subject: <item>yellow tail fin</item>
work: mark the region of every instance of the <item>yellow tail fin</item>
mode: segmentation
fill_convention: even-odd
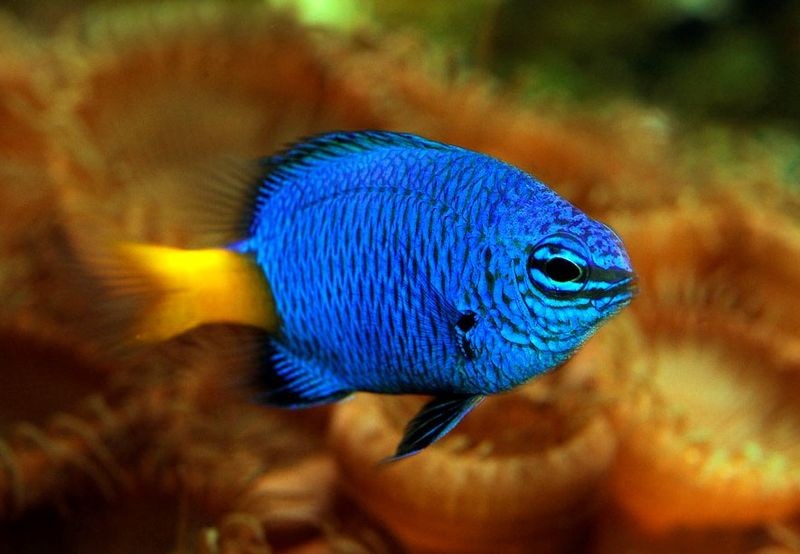
[[[205,323],[235,323],[256,326],[271,332],[277,330],[278,320],[268,285],[263,275],[253,260],[245,255],[221,249],[184,250],[170,247],[121,242],[116,247],[120,255],[131,263],[135,271],[148,276],[159,294],[139,320],[132,326],[131,331],[138,340],[162,341]]]
[[[101,298],[98,302],[105,305],[98,308],[112,324],[106,326],[105,332],[121,334],[112,341],[160,342],[201,325],[211,323],[231,323],[255,326],[274,333],[279,323],[270,290],[262,272],[249,256],[223,249],[189,250],[171,247],[125,242],[117,242],[100,249],[94,244],[89,256],[81,256],[88,265],[90,273],[96,278],[109,301]]]

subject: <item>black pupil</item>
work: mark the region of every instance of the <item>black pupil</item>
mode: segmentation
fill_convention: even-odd
[[[576,264],[565,258],[559,257],[554,257],[547,261],[545,265],[545,272],[549,278],[557,282],[570,282],[579,279],[581,275],[581,270]]]

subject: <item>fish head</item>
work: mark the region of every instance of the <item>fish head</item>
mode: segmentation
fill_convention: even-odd
[[[522,291],[523,300],[530,313],[542,326],[542,332],[555,338],[567,336],[582,340],[600,323],[613,315],[629,304],[635,293],[635,275],[621,239],[606,225],[584,216],[569,225],[546,234],[528,249],[524,258],[525,263],[524,272],[527,288]]]
[[[517,313],[505,317],[501,334],[519,345],[531,346],[539,358],[539,365],[551,367],[563,360],[585,341],[603,322],[629,304],[636,292],[635,274],[621,239],[613,230],[569,205],[563,207],[555,218],[552,212],[546,217],[536,214],[538,221],[529,218],[525,234],[516,234],[511,252],[505,245],[512,268],[506,278],[515,282],[516,287],[504,287],[515,299],[506,308]]]

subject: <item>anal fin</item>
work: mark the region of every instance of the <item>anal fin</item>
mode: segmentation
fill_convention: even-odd
[[[271,406],[287,408],[303,408],[336,402],[348,396],[354,392],[328,370],[308,361],[300,359],[279,342],[272,338],[268,338],[258,364],[257,372],[252,382],[256,389],[255,397],[258,402]]]
[[[455,395],[451,396],[439,396],[428,402],[407,425],[402,439],[394,455],[384,460],[385,463],[398,460],[416,453],[440,439],[455,427],[460,420],[485,398],[483,395]]]

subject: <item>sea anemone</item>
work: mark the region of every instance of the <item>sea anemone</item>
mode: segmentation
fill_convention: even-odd
[[[92,530],[73,543],[108,552],[110,545],[82,543],[100,535],[97,528],[126,530],[125,538],[141,532],[142,520],[159,531],[162,550],[178,535],[181,552],[195,530],[204,529],[197,544],[209,552],[328,549],[395,553],[400,548],[381,530],[385,525],[407,547],[425,551],[574,550],[589,547],[588,528],[601,526],[600,538],[625,536],[637,524],[660,530],[689,527],[689,533],[672,546],[747,548],[769,542],[716,542],[708,526],[760,525],[798,512],[798,413],[790,392],[796,387],[800,368],[797,283],[800,282],[795,202],[782,203],[782,190],[769,188],[771,206],[795,205],[775,212],[699,194],[700,184],[737,182],[730,173],[689,175],[669,117],[652,110],[622,105],[605,115],[546,105],[524,108],[499,95],[488,77],[466,71],[430,46],[405,37],[377,37],[363,31],[347,38],[301,25],[262,6],[200,2],[98,8],[77,15],[53,36],[35,36],[8,18],[0,18],[0,357],[17,386],[3,388],[3,439],[0,439],[0,519],[23,518],[23,531],[36,509],[100,494],[113,504],[49,524]],[[588,211],[608,215],[626,239],[643,291],[626,316],[615,322],[564,369],[515,393],[489,399],[449,436],[419,456],[376,468],[395,449],[403,427],[420,403],[412,399],[363,396],[336,408],[328,452],[322,446],[329,410],[285,413],[250,405],[230,392],[230,374],[222,361],[174,354],[115,366],[106,372],[81,355],[82,342],[71,337],[81,306],[94,300],[62,276],[66,238],[87,228],[118,237],[194,246],[197,239],[183,206],[186,197],[173,194],[211,160],[267,155],[284,142],[330,128],[384,128],[411,131],[497,155],[530,170]],[[611,496],[625,516],[611,522],[597,513],[612,470]],[[762,527],[775,530],[775,545],[796,546],[796,522]],[[750,186],[750,201],[759,199],[760,187]]]
[[[327,76],[310,33],[287,17],[261,7],[227,6],[218,2],[199,2],[90,11],[54,39],[59,54],[60,70],[71,86],[56,110],[61,148],[52,165],[55,176],[65,190],[69,215],[86,226],[91,214],[101,227],[141,239],[183,244],[196,240],[179,206],[186,202],[187,189],[222,157],[249,158],[262,156],[302,135],[329,128],[369,126],[366,109],[337,111],[339,94],[329,92]]]
[[[421,405],[418,397],[382,397],[363,395],[336,408],[329,437],[341,470],[344,490],[367,512],[387,527],[407,547],[417,551],[458,552],[526,552],[534,543],[541,552],[570,550],[585,541],[586,526],[599,501],[602,482],[614,454],[615,439],[608,422],[588,399],[589,391],[571,388],[556,378],[530,385],[518,392],[491,398],[469,415],[452,433],[422,454],[387,466],[378,464],[393,451],[408,420]]]
[[[719,208],[700,207],[661,211],[618,224],[641,279],[641,294],[629,314],[624,314],[599,337],[607,359],[597,364],[609,368],[609,389],[621,395],[614,411],[621,442],[611,481],[612,494],[622,507],[649,530],[667,530],[682,526],[699,528],[755,524],[791,515],[800,508],[800,412],[792,391],[800,384],[797,350],[798,299],[796,290],[800,236],[791,223],[720,201]]]
[[[0,259],[0,298],[0,332],[3,340],[19,336],[23,344],[68,343],[67,334],[50,317],[54,307],[64,299],[57,286],[58,280],[55,261],[60,247],[58,197],[48,170],[48,158],[53,149],[51,101],[55,90],[55,60],[42,39],[26,31],[19,23],[0,12]]]
[[[0,89],[4,92],[0,98],[0,155],[5,163],[42,165],[47,153],[47,104],[54,87],[56,63],[53,57],[40,39],[27,31],[7,14],[0,12]]]

